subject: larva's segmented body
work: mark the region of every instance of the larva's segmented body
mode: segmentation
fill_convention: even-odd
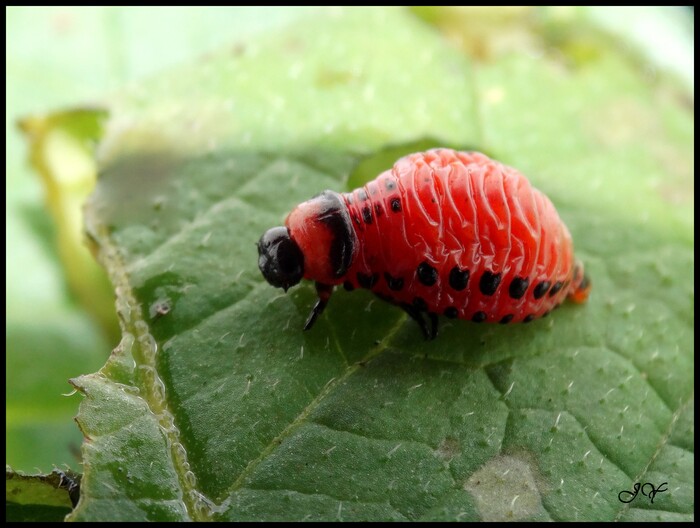
[[[546,315],[568,296],[579,303],[586,300],[590,285],[581,265],[575,262],[571,237],[548,198],[536,189],[517,171],[492,160],[483,154],[438,149],[401,158],[394,166],[360,189],[341,195],[328,191],[298,206],[287,218],[285,232],[270,230],[260,241],[260,268],[273,285],[287,287],[304,277],[317,281],[319,301],[307,323],[307,329],[326,304],[334,285],[344,283],[346,289],[368,288],[382,298],[399,305],[418,321],[428,337],[434,337],[437,329],[437,314],[480,322],[506,323],[532,320]],[[290,281],[280,281],[281,266],[271,271],[270,263],[292,255],[290,262],[301,263]],[[423,317],[426,312],[433,324],[429,331]]]

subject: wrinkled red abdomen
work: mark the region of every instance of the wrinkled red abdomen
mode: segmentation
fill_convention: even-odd
[[[347,289],[367,287],[386,300],[416,309],[479,322],[526,322],[546,315],[569,295],[576,302],[585,302],[590,287],[580,264],[575,261],[571,236],[548,198],[530,185],[527,179],[516,170],[494,161],[482,154],[438,149],[401,158],[394,166],[360,189],[342,195],[359,243],[352,264],[342,278]]]

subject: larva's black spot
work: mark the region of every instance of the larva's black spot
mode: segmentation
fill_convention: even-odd
[[[529,314],[523,319],[523,323],[528,323],[535,319],[535,315],[533,314]]]
[[[375,204],[374,209],[375,213],[377,217],[381,217],[383,213],[383,210],[380,204]]]
[[[444,315],[449,318],[452,319],[456,318],[458,316],[458,312],[457,308],[451,306],[451,307],[446,308],[444,312]]]
[[[590,279],[588,275],[586,274],[584,274],[584,276],[578,288],[582,290],[583,290],[589,287],[590,283]]]
[[[361,272],[357,272],[357,278],[358,282],[362,288],[370,289],[377,283],[379,276],[377,273],[369,274],[365,274]]]
[[[549,292],[549,296],[552,297],[556,295],[562,289],[563,285],[564,284],[560,281],[556,281]]]
[[[423,298],[419,297],[415,297],[413,301],[413,305],[417,310],[422,311],[426,311],[428,310],[428,306],[426,302]]]
[[[353,291],[355,288],[352,282],[350,281],[345,281],[343,284],[343,286],[346,291]]]
[[[384,277],[390,290],[399,291],[403,288],[404,282],[403,278],[399,277],[392,277],[388,272],[384,272]]]
[[[496,292],[501,281],[501,274],[497,273],[495,274],[489,271],[485,271],[481,277],[479,284],[480,290],[483,295],[491,296]]]
[[[396,184],[394,180],[390,179],[386,179],[385,181],[386,187],[387,190],[391,191],[395,189],[396,188]]]
[[[457,291],[463,291],[467,286],[470,274],[469,269],[461,270],[456,266],[451,269],[449,276],[449,283],[452,288]]]
[[[417,268],[417,276],[420,282],[424,285],[429,286],[433,286],[437,281],[438,277],[438,273],[436,269],[424,261]]]
[[[393,198],[390,203],[392,211],[396,213],[401,212],[402,208],[401,207],[401,203],[399,198]]]
[[[540,299],[546,294],[552,284],[548,281],[543,281],[538,283],[534,289],[533,294],[535,299]],[[550,295],[551,297],[551,292]]]
[[[501,324],[507,324],[511,322],[514,317],[514,314],[507,314],[509,315],[505,315],[499,322]]]
[[[365,190],[364,189],[360,189],[358,192],[358,196],[361,201],[366,201],[368,198],[368,196]]]
[[[375,292],[375,295],[384,301],[388,302],[393,303],[394,299],[392,296],[384,294],[380,292]]]
[[[372,224],[373,219],[372,216],[371,210],[369,206],[365,206],[362,210],[363,219],[366,224]]]
[[[526,292],[529,285],[529,281],[527,278],[515,277],[512,281],[509,287],[509,296],[514,299],[519,299],[523,297]]]
[[[577,265],[574,267],[573,278],[574,282],[578,281],[580,277],[581,271],[581,269],[579,265]]]
[[[473,315],[472,320],[474,322],[479,323],[483,322],[487,319],[487,315],[486,313],[482,311],[478,311]]]

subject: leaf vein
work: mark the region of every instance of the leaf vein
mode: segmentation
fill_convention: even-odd
[[[392,338],[405,322],[406,317],[402,316],[379,345],[370,350],[368,354],[359,362],[349,366],[341,377],[329,380],[324,387],[312,401],[283,429],[281,433],[271,440],[267,446],[262,449],[258,457],[250,461],[246,467],[230,487],[227,494],[231,494],[235,491],[242,488],[248,476],[252,474],[256,467],[280,445],[284,439],[290,436],[300,425],[304,423],[313,411],[328,394],[336,387],[357,371],[361,364],[375,358],[387,349]]]

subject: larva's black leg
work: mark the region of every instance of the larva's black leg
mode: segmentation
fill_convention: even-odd
[[[310,313],[307,319],[303,328],[305,331],[311,329],[315,322],[318,316],[322,313],[328,303],[320,298],[319,298]]]
[[[304,326],[304,331],[311,329],[317,318],[324,310],[327,305],[333,290],[333,286],[316,282],[315,285],[318,296],[318,300],[312,309],[308,317]]]
[[[431,334],[428,330],[427,323],[423,316],[423,312],[417,308],[413,305],[405,303],[401,303],[399,306],[406,311],[411,318],[417,322],[423,333],[426,340],[432,339]]]
[[[436,313],[434,312],[428,312],[428,316],[430,320],[431,324],[431,329],[429,339],[431,340],[436,338],[438,331],[438,317]]]

